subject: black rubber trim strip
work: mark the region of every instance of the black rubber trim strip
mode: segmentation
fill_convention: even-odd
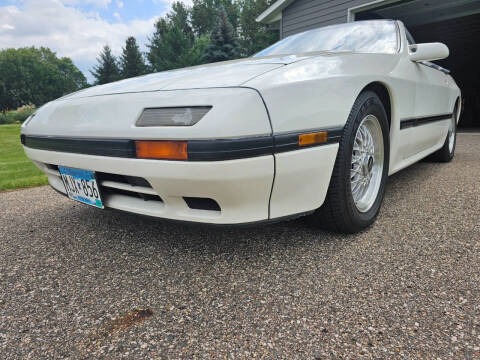
[[[246,138],[206,140],[187,140],[188,161],[219,161],[254,157],[302,149],[315,146],[320,146],[339,142],[344,128],[333,128],[306,131],[269,136],[263,136]],[[92,155],[128,158],[136,158],[135,140],[121,139],[107,139],[73,138],[45,136],[29,136],[21,135],[22,144],[30,148],[45,150]],[[322,131],[328,131],[327,142],[308,146],[298,146],[298,135]]]
[[[218,161],[253,157],[272,154],[274,148],[272,136],[262,136],[260,137],[229,139],[205,140],[191,140],[187,141],[188,161]]]
[[[136,158],[136,153],[135,144],[133,140],[119,139],[103,139],[81,138],[53,137],[51,136],[22,136],[22,142],[26,147],[43,150],[48,150],[62,152],[113,157],[130,158]]]
[[[247,138],[216,140],[192,140],[188,141],[188,153],[190,161],[217,161],[252,157],[272,154],[335,143],[339,142],[341,136],[344,128],[332,128],[330,129],[322,129],[306,131],[268,136]],[[303,146],[298,146],[298,135],[321,131],[328,131],[328,137],[326,143]]]
[[[453,115],[453,113],[449,113],[451,114],[445,114],[433,116],[416,118],[404,119],[403,118],[400,122],[400,129],[404,129],[428,124],[434,122],[446,120],[451,119]]]
[[[338,128],[321,129],[291,133],[276,135],[274,135],[275,143],[275,153],[279,153],[284,152],[316,146],[327,145],[327,144],[338,143],[340,139],[344,129],[340,127]],[[325,143],[309,145],[310,146],[298,146],[298,136],[301,134],[305,134],[317,132],[324,132],[328,132],[327,142]]]

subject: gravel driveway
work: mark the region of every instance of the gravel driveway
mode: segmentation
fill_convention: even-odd
[[[458,137],[457,153],[453,162],[448,164],[420,163],[391,177],[382,211],[375,225],[361,234],[346,236],[320,231],[299,220],[254,228],[216,228],[189,226],[155,221],[115,211],[102,211],[70,201],[45,187],[0,194],[0,353],[2,358],[119,358],[191,359],[195,358],[236,359],[414,358],[480,358],[480,135],[463,134]]]

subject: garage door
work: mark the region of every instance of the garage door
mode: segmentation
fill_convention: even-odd
[[[464,103],[464,108],[459,126],[465,128],[480,128],[480,67],[478,63],[480,48],[480,0],[405,0],[403,1],[381,1],[364,9],[358,8],[352,13],[354,20],[360,20],[384,18],[402,20],[409,29],[417,43],[438,41],[446,44],[450,49],[450,57],[436,63],[450,70],[462,91]]]

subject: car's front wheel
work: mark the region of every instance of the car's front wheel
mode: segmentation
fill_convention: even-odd
[[[344,129],[325,202],[312,217],[322,227],[331,230],[348,233],[357,232],[372,224],[378,215],[383,199],[388,174],[389,158],[389,128],[386,111],[382,102],[375,92],[365,91],[357,99],[352,109]]]

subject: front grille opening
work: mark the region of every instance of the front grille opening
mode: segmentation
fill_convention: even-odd
[[[155,201],[164,202],[158,195],[147,194],[142,192],[138,192],[115,188],[105,186],[101,186],[103,181],[110,181],[118,183],[125,184],[136,187],[152,188],[151,184],[145,179],[140,177],[130,176],[108,173],[96,172],[96,177],[101,189],[100,188],[101,193],[112,194],[118,194],[133,197],[140,198],[146,201]]]
[[[127,190],[104,186],[101,185],[103,181],[110,181],[127,185],[148,188],[152,188],[151,184],[145,179],[140,177],[122,175],[110,173],[96,172],[97,180],[100,186],[100,190],[102,194],[116,194],[133,197],[139,198],[145,201],[155,201],[164,202],[158,195],[147,194],[140,192],[131,191]]]
[[[58,171],[59,171],[59,169],[57,165],[49,164],[45,164],[46,167],[51,170]]]
[[[163,201],[160,196],[156,195],[140,193],[132,191],[129,191],[121,189],[113,188],[102,186],[100,186],[100,191],[102,196],[115,195],[121,195],[142,199],[145,201],[152,201],[163,202]]]
[[[190,197],[183,197],[188,207],[192,209],[199,210],[220,211],[221,211],[221,209],[218,203],[214,200],[210,198]]]
[[[126,184],[133,186],[139,186],[148,188],[152,188],[149,182],[145,179],[140,177],[120,175],[118,174],[106,173],[100,172],[96,172],[96,175],[98,182],[105,181],[111,181]]]

